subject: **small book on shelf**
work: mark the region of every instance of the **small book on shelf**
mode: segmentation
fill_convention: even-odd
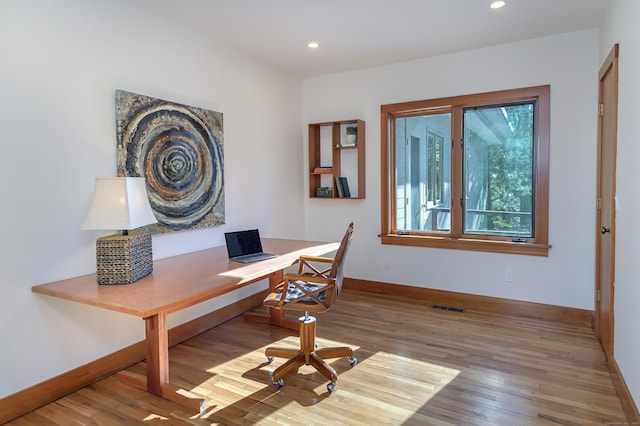
[[[343,198],[349,198],[351,197],[347,179],[346,177],[337,177],[335,178],[336,182],[336,187],[338,195],[338,197]]]
[[[350,198],[351,196],[347,179],[346,177],[339,177],[340,182],[341,184],[343,195],[346,198]]]
[[[330,166],[317,166],[316,168],[315,166],[313,173],[320,174],[331,174],[332,172],[332,167]]]
[[[336,188],[337,194],[338,197],[341,198],[344,196],[343,193],[343,189],[341,185],[340,179],[339,177],[335,177]]]

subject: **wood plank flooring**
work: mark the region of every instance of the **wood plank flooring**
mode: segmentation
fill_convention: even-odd
[[[8,425],[253,425],[597,425],[622,423],[626,420],[612,384],[602,349],[591,329],[580,325],[566,324],[468,311],[463,313],[434,309],[430,304],[413,299],[345,290],[332,310],[318,315],[318,346],[350,345],[354,350],[359,362],[353,368],[345,358],[330,361],[339,376],[337,388],[331,395],[326,391],[327,380],[308,365],[286,378],[284,386],[279,391],[270,383],[269,372],[284,362],[281,358],[268,365],[263,350],[270,345],[298,347],[298,337],[279,327],[248,322],[238,317],[170,349],[170,374],[172,383],[207,398],[207,411],[200,417],[171,402],[120,383],[114,375],[12,421]],[[131,366],[130,371],[144,373],[144,363]]]

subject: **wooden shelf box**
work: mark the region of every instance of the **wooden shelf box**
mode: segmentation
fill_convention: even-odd
[[[318,198],[364,199],[366,195],[366,181],[365,155],[366,149],[365,124],[363,120],[353,119],[309,124],[309,198]],[[337,189],[336,182],[337,177],[345,177],[348,183],[351,197],[339,196],[344,192]],[[357,134],[356,145],[347,143],[346,127],[357,127]],[[318,192],[318,188],[331,188],[332,196],[318,197],[317,193],[326,193],[322,191]]]

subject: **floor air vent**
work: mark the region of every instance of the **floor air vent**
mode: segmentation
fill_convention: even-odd
[[[435,309],[457,312],[462,313],[464,312],[464,309],[460,308],[451,307],[442,305],[433,305],[432,307]]]

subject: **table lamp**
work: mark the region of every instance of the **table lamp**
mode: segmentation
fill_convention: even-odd
[[[153,269],[152,246],[151,234],[147,232],[136,232],[129,235],[129,231],[139,227],[157,222],[152,210],[147,196],[145,178],[137,177],[120,177],[116,178],[96,178],[94,197],[89,211],[81,230],[120,230],[122,234],[114,234],[98,238],[96,242],[97,276],[97,284],[130,284],[151,273]]]

